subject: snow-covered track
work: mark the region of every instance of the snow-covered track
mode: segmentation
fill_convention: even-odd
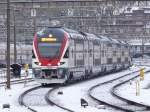
[[[63,105],[59,102],[56,101],[58,100],[54,100],[54,97],[53,99],[54,96],[53,95],[53,93],[57,92],[55,91],[60,92],[62,92],[57,90],[62,89],[59,87],[61,86],[54,88],[48,91],[48,92],[45,98],[48,103],[50,103],[50,106],[52,104],[66,111],[70,112],[74,112],[77,111],[72,108],[73,107],[68,107],[68,105]],[[83,81],[82,81],[79,83],[70,83],[64,86],[66,87],[74,85],[78,84],[77,85],[82,83],[82,84],[87,82],[88,81],[92,80],[91,81],[94,79],[88,79]],[[139,71],[139,70],[137,70],[132,73],[140,72]],[[121,76],[123,77],[122,74]],[[62,88],[64,87],[63,85]],[[108,76],[110,76],[109,74]],[[56,93],[58,94],[60,93]],[[52,96],[52,97],[49,96]]]
[[[25,105],[24,99],[25,95],[32,91],[36,90],[37,89],[41,88],[41,86],[37,86],[32,88],[31,88],[24,92],[20,95],[18,100],[19,104],[25,106],[26,107],[33,112],[38,112],[32,108],[26,104]]]
[[[132,103],[126,102],[123,100],[119,99],[113,95],[112,90],[112,88],[116,85],[124,82],[125,81],[136,78],[137,77],[139,72],[132,72],[134,73],[130,73],[112,80],[102,83],[96,85],[89,89],[89,96],[96,101],[98,101],[99,102],[107,105],[117,109],[120,110],[127,112],[131,112],[140,111],[146,110],[148,109],[142,106],[141,104],[140,106],[134,105],[130,104]]]
[[[34,79],[32,78],[27,78],[25,79],[19,79],[10,81],[11,84],[16,84],[28,82],[34,81]],[[5,86],[6,84],[6,82],[0,82],[0,86]]]
[[[114,86],[112,89],[112,91],[111,91],[113,95],[122,100],[130,104],[140,106],[145,107],[145,110],[150,110],[150,105],[148,105],[141,103],[131,100],[130,100],[119,95],[116,90],[117,90],[117,88],[126,83],[130,81],[130,80],[131,79],[127,80]],[[150,72],[150,71],[146,71],[149,72]],[[136,78],[136,77],[135,76],[135,78]],[[133,79],[134,79],[134,78],[133,77]]]
[[[50,99],[49,95],[54,91],[57,89],[59,89],[59,87],[55,87],[57,88],[54,88],[48,91],[45,97],[45,98],[48,103],[48,104],[52,105],[52,104],[66,111],[71,112],[76,112],[68,108],[62,106],[56,103]]]

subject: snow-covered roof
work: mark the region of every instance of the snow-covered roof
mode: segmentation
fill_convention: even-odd
[[[101,37],[101,41],[110,42],[112,41],[108,38],[109,37],[103,36],[101,34],[100,39]]]
[[[125,13],[131,13],[135,10],[139,10],[140,8],[136,6],[132,6],[134,7],[127,7],[124,12]]]
[[[138,45],[136,46],[140,45],[144,45],[142,44],[146,45],[150,45],[150,42],[145,40],[139,39],[137,39],[133,40],[135,39],[131,40],[128,42],[130,45]]]

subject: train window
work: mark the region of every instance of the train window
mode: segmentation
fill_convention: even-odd
[[[124,56],[124,51],[122,51],[122,56]]]
[[[85,58],[87,54],[87,50],[85,48],[84,53]]]
[[[102,57],[104,57],[104,51],[102,49],[101,53],[102,51]]]
[[[125,60],[125,62],[128,62],[128,57],[126,57]]]
[[[110,43],[107,44],[108,47],[112,47],[112,44]]]
[[[68,47],[65,53],[64,58],[69,58],[69,49]]]
[[[73,51],[74,53],[73,49],[71,51],[72,57],[73,59]]]
[[[89,52],[89,56],[92,57],[92,49],[90,49]]]
[[[116,56],[117,52],[115,51],[113,51],[113,56]]]
[[[121,58],[117,58],[117,62],[120,63],[121,63]]]
[[[112,64],[112,58],[108,58],[107,61],[108,64]]]
[[[99,65],[101,62],[101,60],[99,59],[95,59],[94,61],[94,65]]]
[[[35,55],[33,49],[32,52],[32,58],[35,58]]]

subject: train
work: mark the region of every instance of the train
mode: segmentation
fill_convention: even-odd
[[[48,27],[44,28],[36,33],[33,40],[33,46],[32,67],[35,80],[43,85],[48,84],[56,83],[61,84],[67,83],[78,80],[82,80],[88,78],[94,77],[95,76],[99,76],[103,75],[107,73],[114,72],[124,69],[128,68],[131,65],[130,48],[129,44],[123,41],[116,40],[109,37],[83,32],[70,29],[63,27],[59,26],[61,27]]]

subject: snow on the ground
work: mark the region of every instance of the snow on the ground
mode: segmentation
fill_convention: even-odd
[[[21,93],[27,89],[30,89],[28,88],[38,85],[35,83],[34,85],[33,81],[31,86],[28,82],[28,86],[24,86],[24,84],[21,84],[11,85],[11,89],[7,89],[3,86],[4,87],[0,87],[0,112],[31,112],[26,108],[24,107],[19,105],[18,102],[18,98]],[[10,106],[10,108],[3,108],[4,103],[5,104],[9,104]]]
[[[117,94],[118,94],[123,97],[130,100],[135,101],[140,103],[145,104],[150,106],[150,99],[149,101],[150,93],[150,73],[146,73],[148,74],[145,74],[144,80],[142,81],[141,82],[139,77],[133,80],[134,81],[129,81],[129,82],[117,88]],[[137,89],[136,88],[136,82],[139,81],[140,87],[139,95],[136,95],[136,90],[139,90]]]
[[[122,71],[123,72],[120,72],[105,76],[106,77],[101,77],[87,81],[82,83],[78,83],[78,84],[62,88],[61,88],[58,90],[57,90],[51,94],[49,95],[50,99],[55,102],[62,106],[66,107],[73,110],[76,110],[76,112],[87,112],[88,108],[85,108],[81,107],[80,100],[82,98],[84,98],[89,104],[89,106],[87,107],[95,109],[94,112],[109,112],[107,111],[112,112],[116,112],[116,110],[113,110],[109,108],[110,109],[106,109],[106,107],[104,107],[96,103],[91,99],[89,98],[87,94],[89,89],[93,86],[100,83],[107,81],[113,78],[115,78],[119,76],[121,76],[127,73],[129,73],[133,71],[135,71],[140,68],[136,67],[131,67],[130,69]],[[64,93],[61,95],[59,95],[58,92],[61,91]]]
[[[26,90],[30,88],[30,87],[37,86],[37,83],[35,82],[28,83],[28,81],[26,85],[24,83],[20,84],[11,85],[11,88],[10,89],[6,89],[6,86],[4,86],[0,87],[0,112],[31,112],[26,108],[24,107],[19,105],[18,102],[18,98],[21,93]],[[21,72],[21,76],[23,77],[19,78],[14,78],[10,79],[13,80],[24,79],[26,77],[24,77],[25,75],[25,71],[23,70]],[[0,80],[0,82],[4,82],[6,81],[6,77],[1,77]],[[10,106],[10,108],[3,108],[3,104],[4,106],[5,104],[9,104]],[[29,72],[28,78],[31,78],[32,76],[32,72],[30,69]],[[5,73],[6,72],[1,72],[0,76],[1,75],[2,76],[6,75],[1,73]]]

